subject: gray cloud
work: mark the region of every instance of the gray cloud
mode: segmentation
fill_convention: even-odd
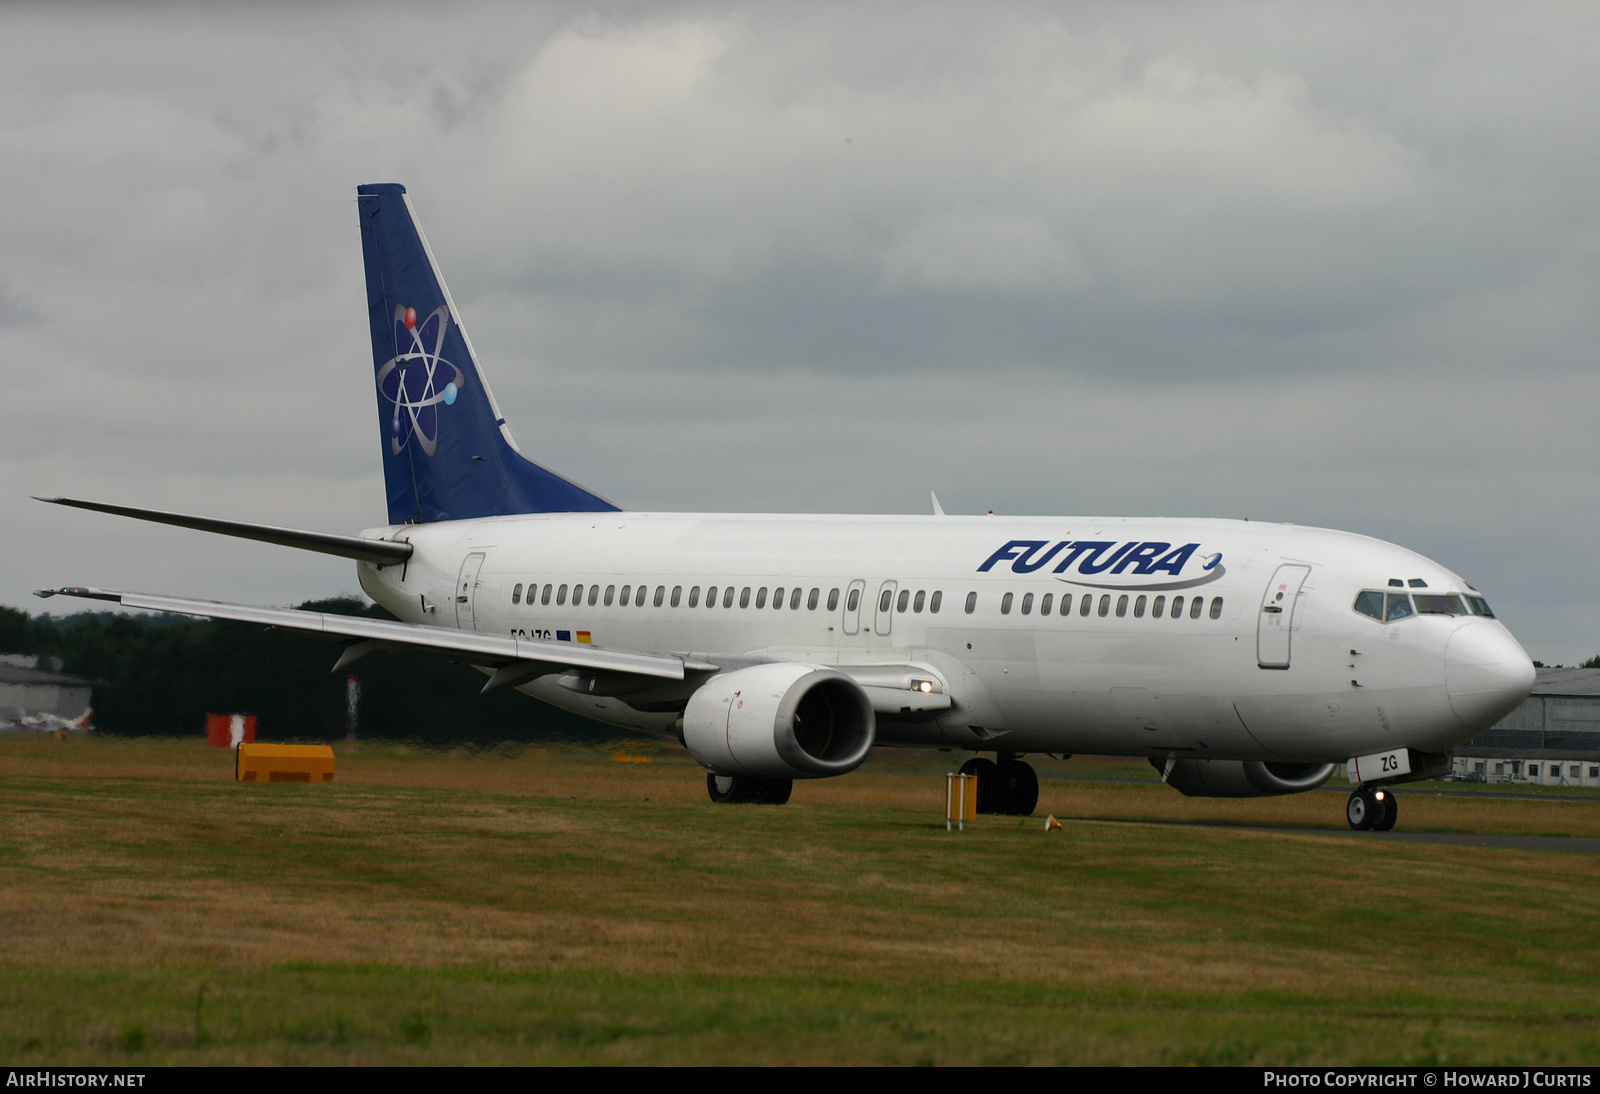
[[[1424,550],[1482,586],[1539,658],[1570,661],[1599,650],[1600,592],[1580,562],[1596,522],[1595,375],[1600,277],[1600,88],[1590,74],[1599,15],[1589,6],[1048,5],[767,7],[665,6],[401,8],[9,7],[0,12],[0,327],[0,516],[8,533],[0,601],[17,604],[32,586],[69,580],[282,603],[355,584],[338,564],[45,509],[25,495],[58,492],[345,531],[382,520],[352,186],[369,180],[407,182],[504,407],[529,452],[633,508],[921,511],[931,486],[952,510],[1231,515],[1348,527]]]

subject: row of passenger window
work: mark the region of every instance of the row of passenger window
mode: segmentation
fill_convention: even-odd
[[[1085,593],[1078,602],[1077,615],[1087,617],[1093,613],[1106,618],[1112,611],[1112,595],[1103,593],[1099,596],[1097,609],[1094,593]],[[1132,614],[1134,618],[1143,618],[1148,604],[1151,618],[1162,618],[1167,612],[1167,599],[1165,595],[1155,596],[1152,603],[1146,595],[1140,595],[1132,600]],[[1196,595],[1188,600],[1188,616],[1192,619],[1199,619],[1205,611],[1205,597]],[[1172,598],[1169,617],[1176,619],[1184,616],[1186,598],[1180,595]],[[1122,593],[1115,600],[1115,616],[1121,618],[1129,614],[1130,596]],[[1060,596],[1059,615],[1066,616],[1073,614],[1074,594],[1067,593]],[[1020,615],[1030,615],[1033,609],[1035,597],[1033,593],[1026,593],[1021,596]],[[1214,620],[1220,619],[1223,607],[1223,597],[1213,597],[1210,604],[1209,617]],[[1051,615],[1053,594],[1047,593],[1040,598],[1038,606],[1040,615]],[[1013,593],[1005,593],[1001,601],[1001,614],[1009,614],[1013,607]]]
[[[1393,621],[1419,614],[1473,615],[1494,619],[1494,614],[1483,597],[1469,595],[1463,596],[1452,594],[1411,594],[1368,590],[1358,594],[1353,605],[1354,611],[1380,621]]]
[[[586,595],[588,606],[645,606],[647,601],[658,607],[665,605],[676,608],[683,602],[684,587],[672,587],[669,598],[667,587],[657,586],[651,599],[649,585],[622,585],[619,597],[616,584],[605,586],[603,593],[599,584],[586,585],[579,583],[571,586],[570,601],[575,606],[583,604]],[[821,600],[821,589],[812,587],[808,593],[801,587],[777,587],[771,590],[771,608],[781,610],[786,606],[791,610],[799,610],[803,599],[808,610],[816,610]],[[739,608],[750,608],[753,588],[708,586],[703,604],[708,608],[716,607],[720,593],[723,608],[732,608],[737,594]],[[539,604],[562,606],[568,604],[569,588],[567,584],[529,584],[527,588],[527,604],[532,607],[537,596]],[[761,610],[768,606],[768,588],[762,587],[754,591],[754,607]],[[687,606],[693,608],[701,606],[701,586],[691,586],[688,591]],[[827,594],[827,611],[837,610],[841,590],[834,588]],[[514,585],[511,601],[513,605],[522,603],[523,584]],[[851,590],[849,610],[854,610],[859,605],[859,590]],[[940,594],[935,593],[936,605]]]
[[[648,585],[622,585],[619,596],[616,585],[580,584],[570,586],[570,601],[574,605],[600,606],[680,606],[684,599],[684,587],[656,586],[653,598]],[[884,589],[879,597],[878,612],[940,613],[943,591],[901,589],[896,597],[893,589]],[[710,586],[705,591],[704,607],[715,608],[720,597],[722,607],[749,608],[753,600],[756,610],[768,607],[769,588]],[[821,588],[781,587],[772,588],[770,602],[773,609],[799,610],[803,601],[808,610],[817,610],[822,600]],[[526,604],[565,606],[569,601],[568,584],[528,584]],[[1140,594],[1131,604],[1134,618],[1144,617],[1148,603],[1152,618],[1162,618],[1167,609],[1167,597],[1157,595],[1151,604],[1148,597]],[[1078,603],[1077,615],[1085,618],[1095,613],[1095,596],[1086,592]],[[1037,601],[1040,616],[1050,615],[1056,602],[1054,593],[1045,593]],[[1188,616],[1199,620],[1205,609],[1205,597],[1189,598]],[[1073,615],[1074,593],[1060,594],[1059,615]],[[855,612],[860,607],[861,589],[852,587],[846,599],[846,611]],[[1034,613],[1035,593],[1021,594],[1020,612],[1023,616]],[[837,611],[842,590],[835,588],[826,593],[826,611]],[[1097,615],[1104,618],[1112,613],[1112,595],[1100,595]],[[693,609],[701,605],[701,586],[689,587],[686,606]],[[1170,616],[1177,619],[1184,614],[1185,596],[1174,596],[1171,603]],[[1000,614],[1010,614],[1016,604],[1015,594],[1007,592],[1001,597]],[[1125,594],[1116,599],[1115,616],[1127,616],[1131,597]],[[1210,603],[1210,619],[1220,619],[1224,599],[1215,596]],[[968,592],[963,610],[970,615],[977,609],[978,593]],[[510,598],[513,605],[522,604],[523,584],[517,583]]]

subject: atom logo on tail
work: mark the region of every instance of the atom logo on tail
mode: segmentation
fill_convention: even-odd
[[[396,307],[394,315],[395,344],[399,352],[379,368],[376,378],[380,396],[394,408],[390,424],[392,453],[399,455],[413,436],[428,456],[435,454],[439,433],[439,411],[441,406],[452,405],[465,384],[465,376],[460,368],[439,356],[449,321],[448,307],[441,306],[419,322],[416,310],[411,307]]]

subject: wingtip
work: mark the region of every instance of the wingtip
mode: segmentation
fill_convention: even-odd
[[[91,587],[58,587],[60,588],[35,590],[34,596],[46,598],[60,595],[120,602],[123,594],[121,592]]]

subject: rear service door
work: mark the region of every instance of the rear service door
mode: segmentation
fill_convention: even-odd
[[[480,552],[475,552],[467,556],[460,571],[456,589],[456,618],[458,628],[464,630],[475,630],[475,603],[479,572],[485,560],[485,555]]]
[[[1264,669],[1286,669],[1290,667],[1291,637],[1294,613],[1300,590],[1311,568],[1307,565],[1283,565],[1278,568],[1264,593],[1258,625],[1258,666]]]

